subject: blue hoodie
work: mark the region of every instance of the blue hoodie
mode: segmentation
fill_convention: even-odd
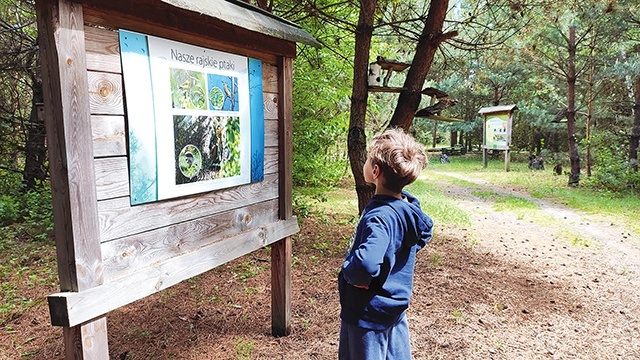
[[[422,211],[418,199],[403,190],[403,199],[398,199],[390,196],[374,195],[364,210],[355,232],[349,249],[339,275],[339,288],[342,320],[366,329],[383,330],[394,324],[408,307],[412,291],[416,253],[425,246],[432,236],[433,221]],[[352,285],[368,286],[367,290]]]

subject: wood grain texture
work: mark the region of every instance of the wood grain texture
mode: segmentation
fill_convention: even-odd
[[[265,120],[276,120],[280,119],[279,108],[279,98],[278,94],[272,93],[264,93],[263,99]]]
[[[278,67],[268,64],[263,64],[262,70],[263,72],[263,92],[268,93],[278,93]]]
[[[125,126],[125,118],[122,116],[91,116],[91,124],[93,144],[93,149],[94,157],[127,156]]]
[[[293,72],[293,58],[281,58],[279,62],[279,82],[280,105],[278,109],[280,123],[280,127],[278,131],[279,137],[279,143],[280,189],[279,193],[280,203],[280,218],[286,219],[292,216],[292,160],[293,144],[292,140],[293,134],[293,109],[292,105],[293,99],[293,84],[292,80]]]
[[[87,69],[96,71],[116,73],[122,73],[120,58],[119,40],[117,31],[89,26],[85,26],[85,41],[87,64]]]
[[[104,262],[105,281],[111,281],[154,263],[165,261],[169,258],[181,255],[220,240],[254,228],[260,227],[278,220],[277,205],[277,199],[220,213],[179,223],[151,231],[104,243],[102,247]]]
[[[271,303],[272,331],[272,335],[277,337],[290,335],[291,329],[291,270],[292,248],[291,237],[286,237],[271,245],[271,263],[272,267],[271,274],[271,288],[272,292]]]
[[[61,289],[65,291],[80,291],[102,283],[102,272],[95,188],[95,178],[89,106],[84,43],[82,9],[78,4],[62,1],[38,1],[36,5],[38,17],[39,40],[42,62],[47,134],[50,163],[56,241]]]
[[[296,46],[294,42],[280,40],[244,29],[239,28],[224,22],[177,8],[164,3],[152,0],[124,1],[83,0],[85,12],[85,19],[88,23],[111,28],[120,28],[203,47],[255,58],[274,65],[279,54],[295,57]]]
[[[278,131],[279,137],[279,200],[279,217],[286,220],[292,217],[292,114],[292,58],[283,58],[279,59],[278,85],[281,102],[278,108],[279,127]],[[272,259],[271,276],[272,298],[272,335],[277,336],[285,336],[290,333],[291,319],[291,263],[292,257],[291,240],[288,236],[272,246],[271,261]]]
[[[99,201],[99,209],[108,209],[109,215],[113,209],[113,204],[118,203],[121,208],[120,210],[125,212],[131,207],[128,196],[130,191],[127,158],[121,156],[119,157],[113,157],[97,158],[95,161],[96,185],[97,198]],[[278,147],[266,147],[265,151],[264,172],[266,176],[277,174],[278,170]],[[135,216],[135,223],[139,225],[146,222],[139,220],[147,218],[146,214],[132,210],[132,216]],[[232,188],[231,190],[223,189],[215,191],[218,198],[224,198],[229,194],[225,194],[226,191],[233,191],[237,193],[228,196],[234,197],[238,196],[236,188]],[[160,203],[154,203],[142,206],[147,211],[156,207],[163,207],[171,201]],[[116,235],[102,233],[101,238],[101,242],[107,241],[113,239]],[[270,193],[272,197],[275,193],[277,184],[267,182],[262,185],[275,187]],[[107,200],[126,197],[126,199],[118,199],[114,202],[110,202],[108,206],[103,203]],[[128,227],[120,230],[132,229],[130,231],[139,231],[138,226]],[[118,228],[117,224],[109,222],[112,228]],[[184,217],[180,216],[177,221],[185,221]],[[256,202],[260,202],[261,197],[256,197]],[[217,208],[209,205],[208,210]],[[194,195],[197,196],[206,197],[206,194]],[[164,219],[170,219],[170,216],[165,215]],[[101,214],[99,218],[103,219],[105,214]],[[169,225],[165,223],[157,227]],[[264,187],[261,191],[268,191]],[[153,227],[145,229],[150,231]],[[265,192],[266,196],[270,192]],[[250,200],[247,204],[251,204]]]
[[[295,233],[299,231],[297,219],[294,217],[288,220],[280,220],[255,229],[251,229],[234,236],[145,268],[121,278],[117,281],[108,282],[100,286],[80,292],[66,292],[50,295],[48,299],[52,315],[52,325],[57,326],[74,326],[103,315],[118,308],[162,290],[234,259],[247,253],[254,251]]]
[[[268,119],[270,120],[265,119],[265,147],[278,147],[278,127],[279,127],[277,119]]]
[[[107,200],[98,203],[101,241],[104,242],[153,230],[181,222],[213,215],[222,212],[247,206],[253,204],[278,198],[278,176],[275,174],[265,175],[264,181],[226,189],[222,191],[218,191],[154,203],[131,206],[129,198],[125,197]]]
[[[63,328],[63,332],[65,348],[65,359],[72,360],[78,360],[82,359],[87,360],[109,360],[109,355],[108,344],[106,340],[107,328],[107,320],[105,316],[82,325]],[[104,340],[100,338],[104,335]]]
[[[129,196],[129,179],[127,157],[111,157],[109,158],[100,158],[95,160],[96,184],[97,199],[101,200],[126,196]]]
[[[83,291],[103,283],[102,259],[100,250],[95,177],[93,162],[93,151],[86,68],[84,32],[84,23],[81,5],[64,0],[53,1],[37,0],[35,4],[38,27],[38,42],[40,49],[50,169],[58,269],[61,291]],[[92,359],[105,360],[109,359],[106,323],[106,318],[82,325],[64,329],[65,359]]]
[[[124,115],[123,94],[122,83],[122,75],[101,72],[89,71],[87,77],[89,86],[88,91],[89,101],[91,113],[97,115]]]

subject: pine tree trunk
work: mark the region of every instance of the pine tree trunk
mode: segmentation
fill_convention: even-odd
[[[638,153],[640,145],[640,76],[635,79],[634,87],[633,87],[635,103],[633,107],[634,119],[632,133],[630,137],[629,156],[629,162],[632,167],[635,171],[638,171]]]
[[[580,176],[580,158],[577,145],[576,136],[575,113],[575,87],[576,81],[575,58],[576,54],[575,31],[575,27],[569,27],[569,38],[568,49],[569,53],[568,64],[568,69],[566,78],[568,84],[567,103],[568,107],[567,112],[567,124],[568,136],[569,154],[571,167],[571,171],[569,176],[568,185],[572,186],[576,186],[579,184]]]
[[[32,83],[33,94],[32,101],[32,107],[28,125],[26,126],[27,132],[25,147],[25,163],[23,171],[23,182],[24,186],[23,190],[27,191],[34,188],[38,181],[42,181],[46,178],[47,172],[46,165],[47,161],[46,144],[45,140],[46,134],[44,119],[38,111],[44,101],[43,97],[42,82],[39,76],[33,76]]]
[[[366,148],[365,119],[368,95],[368,78],[369,56],[373,27],[374,15],[377,3],[375,0],[361,0],[359,19],[355,36],[354,79],[351,102],[350,122],[348,136],[348,153],[351,169],[354,176],[356,192],[358,197],[359,212],[360,214],[374,193],[373,186],[364,181],[363,167],[367,157]]]
[[[449,0],[431,0],[430,5],[429,12],[425,21],[425,26],[419,39],[414,57],[403,86],[406,90],[402,91],[399,96],[397,105],[389,125],[389,127],[399,127],[407,131],[411,125],[416,111],[420,104],[422,94],[421,93],[426,77],[433,62],[434,56],[440,44],[448,38],[456,36],[457,32],[443,34],[442,30],[448,7]]]

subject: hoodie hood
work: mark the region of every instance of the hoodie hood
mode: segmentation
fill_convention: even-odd
[[[417,245],[421,250],[431,238],[433,223],[432,219],[423,212],[418,199],[406,191],[402,191],[402,199],[398,199],[390,196],[380,195],[374,195],[364,211],[364,212],[377,207],[385,205],[390,206],[404,221],[406,228],[406,235],[403,242],[403,246],[410,247]]]

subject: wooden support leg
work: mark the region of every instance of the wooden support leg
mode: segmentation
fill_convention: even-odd
[[[271,308],[272,322],[272,335],[277,337],[282,336],[286,336],[290,334],[291,311],[291,263],[292,251],[291,238],[287,237],[271,245],[271,274],[272,304]]]
[[[506,150],[505,151],[505,171],[508,172],[510,171],[510,150],[508,149]]]
[[[488,150],[485,148],[482,149],[483,159],[483,168],[486,168],[487,166],[487,160]]]
[[[107,319],[104,317],[86,324],[73,327],[63,327],[65,349],[65,359],[70,360],[109,360],[109,356],[107,336]]]

